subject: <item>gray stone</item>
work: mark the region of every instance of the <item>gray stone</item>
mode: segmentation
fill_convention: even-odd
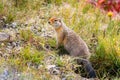
[[[10,25],[12,28],[16,28],[17,27],[17,23],[15,22],[14,22]]]
[[[47,65],[47,67],[46,67],[48,70],[52,68],[56,67],[56,65]]]
[[[10,39],[10,35],[6,33],[0,32],[0,42],[7,41]]]

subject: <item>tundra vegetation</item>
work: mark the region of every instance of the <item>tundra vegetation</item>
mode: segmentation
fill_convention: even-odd
[[[102,80],[119,80],[120,78],[120,15],[112,13],[113,12],[108,13],[102,9],[99,8],[94,6],[85,0],[0,0],[0,30],[1,34],[3,32],[10,35],[10,40],[4,41],[0,41],[0,78],[4,78],[5,80],[4,76],[6,76],[7,80],[19,79],[22,80],[59,80],[64,79],[71,80],[76,80],[80,79],[81,80],[82,77],[77,77],[81,75],[84,76],[87,74],[81,69],[81,74],[75,74],[73,68],[74,66],[74,69],[79,66],[73,60],[73,58],[68,55],[64,55],[60,56],[58,55],[61,54],[68,53],[61,47],[57,51],[55,48],[56,42],[55,37],[55,33],[52,27],[47,23],[49,18],[53,16],[55,16],[61,18],[66,24],[68,26],[72,29],[83,38],[87,44],[92,54],[92,56],[90,59],[91,62],[99,79]]]

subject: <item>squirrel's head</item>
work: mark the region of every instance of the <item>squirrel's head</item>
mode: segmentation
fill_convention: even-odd
[[[58,28],[61,27],[62,24],[61,19],[57,18],[50,18],[48,22],[48,23],[54,27],[54,28]]]

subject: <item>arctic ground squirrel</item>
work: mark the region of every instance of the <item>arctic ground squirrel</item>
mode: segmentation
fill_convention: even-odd
[[[61,19],[53,17],[54,18],[50,18],[48,22],[49,24],[53,26],[56,32],[57,45],[55,46],[57,47],[62,44],[66,50],[67,50],[70,55],[74,57],[79,57],[79,59],[77,58],[77,60],[76,60],[78,64],[82,64],[87,72],[90,79],[91,78],[96,78],[96,75],[94,70],[89,60],[89,59],[91,55],[91,53],[89,51],[88,47],[83,39],[81,39],[81,37],[75,33],[75,32],[65,25],[65,24]]]

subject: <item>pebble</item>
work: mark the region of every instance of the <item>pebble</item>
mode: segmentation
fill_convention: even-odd
[[[0,32],[0,42],[7,41],[10,39],[10,35],[6,33],[2,32]]]
[[[47,65],[46,69],[47,67],[48,71],[51,67],[52,68],[56,67],[56,65]]]
[[[49,69],[50,73],[50,74],[55,75],[60,75],[61,73],[60,69],[56,67],[51,68]]]
[[[12,28],[16,28],[17,27],[17,23],[15,22],[14,22],[10,25]]]

